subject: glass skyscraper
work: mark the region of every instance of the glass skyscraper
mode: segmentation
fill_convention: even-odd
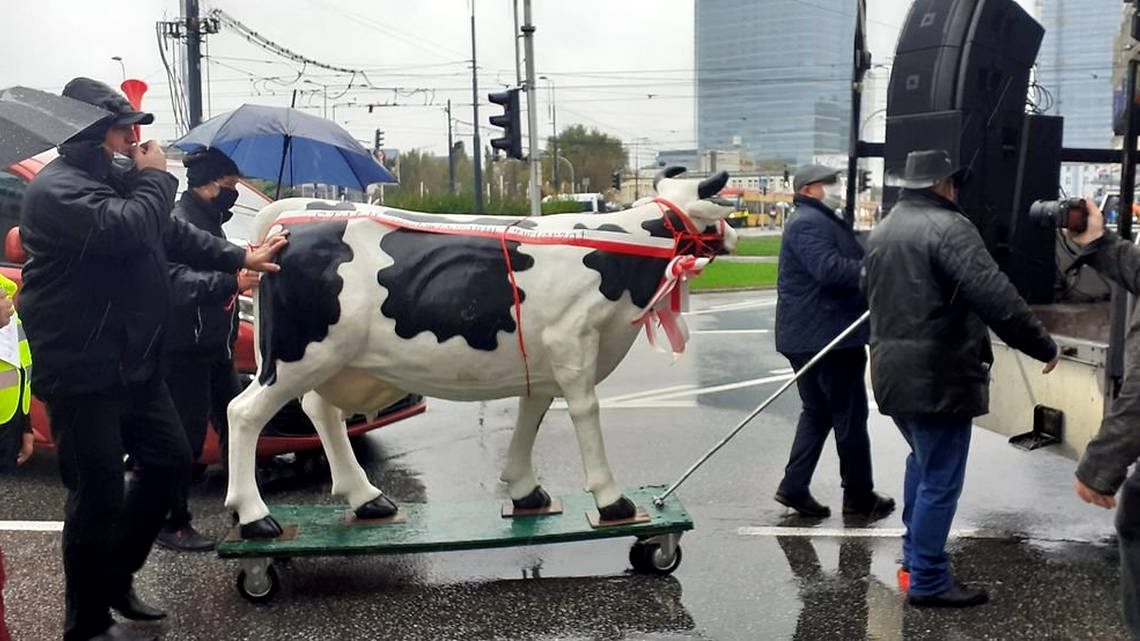
[[[1108,148],[1112,141],[1114,39],[1119,31],[1123,14],[1121,3],[1101,0],[1037,0],[1037,17],[1046,30],[1038,58],[1038,82],[1053,99],[1047,114],[1064,116],[1064,146]],[[1038,94],[1038,102],[1044,98]]]
[[[730,149],[737,144],[749,150],[757,160],[772,160],[800,164],[810,162],[814,155],[846,154],[848,142],[851,62],[855,17],[854,3],[829,0],[695,0],[696,130],[699,150]]]

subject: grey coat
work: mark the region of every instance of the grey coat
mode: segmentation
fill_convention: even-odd
[[[1125,343],[1125,375],[1119,396],[1114,400],[1096,436],[1089,444],[1076,471],[1076,476],[1088,487],[1103,494],[1114,494],[1126,478],[1128,467],[1140,457],[1140,313],[1134,310]],[[1099,272],[1122,286],[1134,295],[1140,295],[1140,248],[1107,230],[1103,237],[1088,245],[1083,253],[1089,256],[1089,264]]]

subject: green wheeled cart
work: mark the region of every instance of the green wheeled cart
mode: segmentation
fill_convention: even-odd
[[[638,517],[625,521],[599,524],[592,495],[584,492],[557,498],[549,511],[510,514],[511,510],[495,502],[403,504],[395,517],[376,521],[356,520],[344,506],[278,506],[271,511],[285,531],[279,538],[266,540],[241,540],[233,530],[217,547],[219,557],[238,560],[237,590],[245,599],[257,603],[269,602],[280,588],[280,578],[273,562],[294,557],[414,553],[508,547],[630,536],[637,537],[628,555],[632,566],[638,572],[666,575],[677,569],[682,557],[679,542],[682,532],[693,529],[692,519],[674,494],[657,507],[652,500],[665,486],[643,486],[622,491],[639,506]]]

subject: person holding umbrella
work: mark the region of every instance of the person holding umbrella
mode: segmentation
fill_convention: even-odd
[[[138,145],[131,125],[153,123],[153,115],[134,110],[123,96],[102,82],[77,77],[66,85],[62,95],[101,108],[109,114],[60,146],[60,157],[44,168],[26,190],[20,231],[28,259],[24,267],[21,312],[36,367],[32,371],[32,391],[47,403],[64,484],[68,489],[62,547],[66,592],[64,640],[141,638],[136,633],[112,623],[110,608],[130,620],[162,620],[166,613],[140,600],[132,587],[133,574],[141,568],[170,507],[172,494],[191,465],[191,450],[158,366],[169,309],[170,283],[166,256],[196,267],[236,273],[243,266],[260,272],[280,269],[271,261],[286,242],[283,236],[272,237],[256,249],[242,249],[170,215],[178,180],[166,172],[166,157],[154,140]],[[125,485],[122,461],[125,452],[135,461],[134,482]],[[112,160],[117,156],[129,159],[129,167]]]
[[[237,294],[256,288],[260,273],[246,270],[238,272],[196,270],[185,264],[171,261],[172,305],[165,345],[166,381],[190,445],[194,462],[200,458],[205,439],[208,420],[212,417],[225,460],[227,412],[228,404],[241,390],[233,360],[233,343],[237,336]],[[236,201],[240,171],[228,156],[213,147],[186,156],[183,162],[187,169],[188,187],[171,214],[220,239],[227,238],[221,226],[233,216],[230,209]],[[187,486],[183,484],[176,495],[167,522],[158,535],[157,544],[177,551],[207,551],[214,548],[215,541],[199,534],[192,525],[188,505]]]

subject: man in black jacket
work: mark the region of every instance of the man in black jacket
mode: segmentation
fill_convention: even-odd
[[[165,379],[189,442],[193,461],[201,457],[209,418],[213,421],[224,458],[226,450],[227,405],[241,390],[234,364],[232,347],[237,335],[237,294],[257,287],[258,273],[245,270],[238,272],[196,270],[183,263],[170,261],[172,304],[165,346],[166,358]],[[241,174],[235,163],[220,150],[210,148],[188,155],[183,162],[187,169],[187,188],[171,214],[218,238],[227,238],[221,226],[233,216],[230,210],[237,198],[236,186]],[[167,522],[158,534],[157,543],[168,548],[183,551],[207,551],[213,549],[215,542],[197,532],[192,526],[188,503],[188,485],[183,484],[176,494]]]
[[[858,287],[863,250],[851,228],[836,212],[839,202],[838,170],[819,165],[808,165],[797,170],[794,180],[796,211],[786,227],[780,249],[775,336],[776,350],[787,358],[796,371],[801,370],[817,353],[864,313],[867,304]],[[808,517],[829,517],[831,509],[817,502],[808,488],[828,435],[834,427],[844,496],[843,513],[880,518],[894,510],[894,500],[873,492],[871,452],[867,429],[868,409],[865,382],[867,330],[865,326],[853,332],[796,381],[802,405],[789,460],[774,499]]]
[[[987,325],[1007,344],[1046,364],[1045,374],[1054,369],[1058,356],[1057,346],[988,253],[978,232],[955,203],[958,175],[944,150],[914,151],[907,156],[901,199],[870,235],[864,267],[864,286],[871,312],[871,379],[880,412],[892,417],[912,450],[905,463],[903,569],[910,572],[909,602],[913,605],[960,607],[982,604],[989,598],[983,590],[967,588],[952,577],[944,548],[963,485],[973,418],[988,412],[989,369],[993,359]]]
[[[1084,501],[1109,509],[1117,506],[1116,493],[1120,491],[1119,507],[1116,517],[1122,572],[1122,587],[1126,627],[1133,639],[1140,639],[1140,466],[1129,477],[1128,468],[1140,458],[1140,343],[1140,314],[1134,310],[1125,345],[1127,369],[1119,395],[1115,399],[1096,436],[1088,445],[1076,471],[1075,490]],[[1088,257],[1088,264],[1135,295],[1140,295],[1140,248],[1111,231],[1105,231],[1103,215],[1093,199],[1086,199],[1089,216],[1086,230],[1078,234],[1068,232],[1073,241],[1084,246],[1082,255]]]
[[[135,111],[124,98],[104,83],[77,77],[64,88],[64,95],[104,108],[110,115],[60,146],[60,157],[44,168],[26,190],[20,232],[29,261],[24,265],[21,311],[35,365],[32,371],[32,391],[47,404],[64,484],[68,490],[62,546],[66,588],[65,640],[134,638],[129,630],[113,624],[109,608],[132,620],[164,619],[165,613],[140,601],[132,588],[133,573],[142,567],[169,507],[173,489],[188,469],[191,451],[158,368],[169,304],[168,256],[194,265],[234,272],[243,266],[260,271],[278,268],[270,263],[285,239],[273,238],[255,251],[246,251],[170,216],[178,181],[165,171],[165,155],[154,140],[137,146],[131,125],[152,123],[153,115]],[[123,452],[136,462],[134,482],[124,489]],[[133,168],[125,171],[112,161],[116,154],[133,160]]]

